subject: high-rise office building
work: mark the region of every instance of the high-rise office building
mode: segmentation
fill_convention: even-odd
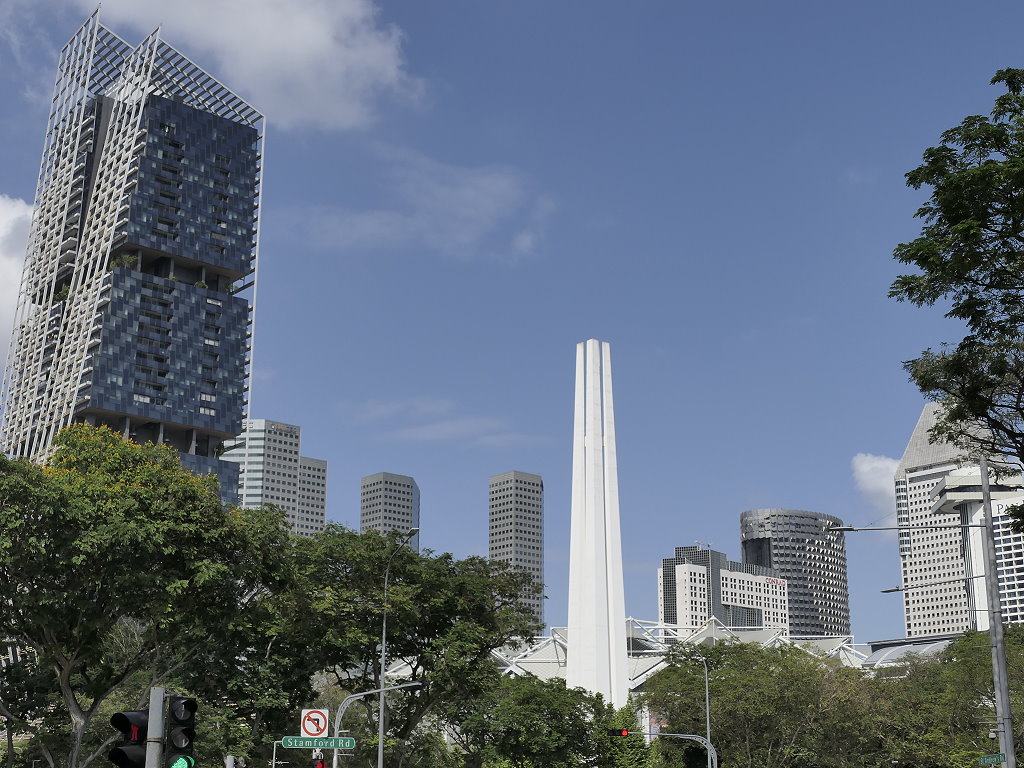
[[[849,635],[851,630],[845,544],[844,533],[828,530],[844,523],[837,517],[816,512],[773,508],[748,510],[741,513],[740,522],[742,557],[744,563],[772,568],[788,583],[789,617],[790,634],[796,636],[826,636]]]
[[[902,583],[906,586],[922,585],[903,592],[906,634],[907,638],[960,633],[974,626],[965,585],[966,572],[965,543],[961,529],[926,528],[938,524],[958,522],[950,509],[948,514],[936,514],[932,492],[940,482],[959,467],[960,450],[950,444],[929,442],[929,432],[937,420],[937,404],[929,403],[924,407],[895,473],[896,508]],[[919,526],[926,526],[920,530],[910,530]]]
[[[391,531],[405,532],[420,527],[420,490],[412,477],[383,472],[363,477],[361,483],[360,522],[360,531],[376,530],[381,533],[387,533]],[[419,551],[419,533],[410,538],[409,546],[414,550]]]
[[[134,48],[101,24],[94,13],[62,50],[37,187],[33,217],[2,395],[5,420],[0,440],[5,453],[44,459],[58,430],[74,421],[105,425],[139,442],[154,441],[175,447],[190,470],[218,474],[224,499],[237,497],[235,465],[218,459],[224,442],[239,434],[244,413],[251,315],[247,295],[255,272],[262,148],[262,115],[161,39],[157,30]]]
[[[965,578],[963,587],[967,597],[967,618],[970,628],[980,631],[989,630],[989,619],[984,538],[982,532],[984,512],[980,466],[970,466],[950,471],[932,491],[933,509],[945,522],[965,525]],[[999,594],[1000,611],[1003,623],[1024,623],[1024,533],[1014,532],[1008,511],[1010,507],[1024,504],[1020,477],[996,479],[990,475],[989,491],[995,560],[995,571]]]
[[[728,627],[748,629],[755,628],[788,628],[789,617],[787,583],[775,569],[727,560],[726,554],[698,546],[675,547],[674,557],[664,559],[658,573],[659,622],[694,629],[713,617]]]
[[[543,482],[541,476],[517,471],[512,471],[490,477],[489,484],[489,556],[491,560],[507,562],[531,574],[536,585],[544,586],[543,555]],[[523,597],[523,602],[531,608],[539,620],[543,621],[543,595]]]
[[[263,419],[249,419],[244,422],[244,432],[223,456],[223,460],[235,462],[239,465],[240,498],[242,506],[256,507],[265,504],[273,504],[286,510],[292,532],[310,537],[324,529],[326,517],[327,461],[301,456],[301,427]]]

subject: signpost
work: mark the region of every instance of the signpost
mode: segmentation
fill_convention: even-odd
[[[985,755],[978,758],[979,765],[993,765],[1002,763],[1006,761],[1006,757],[1005,753],[997,753],[995,754]]]
[[[281,739],[282,747],[292,749],[296,748],[309,749],[354,749],[356,745],[356,740],[352,737],[317,737],[295,736],[286,736]]]

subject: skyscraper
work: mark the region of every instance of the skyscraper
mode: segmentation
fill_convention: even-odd
[[[625,617],[611,368],[610,345],[592,339],[577,345],[575,390],[568,616],[567,685],[602,694],[615,708],[625,706],[628,696]]]
[[[327,478],[327,461],[301,456],[301,429],[297,426],[261,419],[249,419],[244,422],[244,432],[223,456],[223,460],[235,462],[239,465],[240,498],[242,506],[258,507],[266,503],[275,505],[285,510],[293,533],[310,537],[325,528]]]
[[[375,530],[381,533],[387,533],[391,531],[405,532],[420,527],[420,490],[412,477],[383,472],[361,478],[360,531]],[[419,551],[419,533],[409,541],[409,545],[413,550]]]
[[[531,573],[534,583],[544,587],[543,559],[543,482],[541,476],[517,471],[512,471],[490,477],[489,483],[489,559],[499,561],[504,561]],[[524,602],[532,609],[539,620],[543,622],[543,595],[524,597]]]
[[[757,509],[742,512],[740,519],[742,558],[744,563],[772,568],[788,583],[789,623],[790,634],[796,636],[826,636],[847,635],[851,632],[845,541],[843,533],[828,531],[831,527],[843,525],[842,521],[835,516],[809,511],[782,509]]]
[[[731,561],[723,553],[699,546],[675,547],[674,557],[663,560],[658,572],[659,622],[694,629],[713,617],[727,627],[740,628],[789,628],[789,609],[787,583],[776,570],[762,566]]]
[[[951,472],[959,467],[960,450],[949,444],[929,442],[929,433],[937,418],[937,404],[928,402],[924,407],[895,473],[897,526],[906,530],[898,531],[902,585],[928,585],[903,592],[906,634],[907,638],[960,633],[974,625],[965,588],[966,564],[964,553],[964,537],[960,528],[911,531],[912,527],[959,522],[953,514],[935,514],[932,491]]]
[[[95,12],[62,50],[37,187],[33,219],[3,389],[3,450],[14,455],[44,459],[58,430],[73,421],[105,425],[141,442],[150,440],[176,447],[189,470],[218,474],[225,499],[236,497],[236,465],[219,460],[223,442],[239,434],[244,411],[251,318],[245,291],[254,283],[262,149],[262,115],[161,39],[157,30],[134,48],[100,24]]]

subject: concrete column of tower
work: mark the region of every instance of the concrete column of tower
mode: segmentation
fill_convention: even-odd
[[[600,693],[616,707],[625,706],[628,696],[625,618],[610,351],[610,345],[592,339],[577,346],[574,422],[568,622],[567,684]]]

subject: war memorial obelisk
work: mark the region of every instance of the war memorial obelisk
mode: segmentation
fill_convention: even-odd
[[[577,345],[574,421],[569,591],[568,596],[568,644],[566,674],[567,685],[602,694],[606,701],[618,708],[627,704],[628,693],[625,618],[610,351],[610,345],[592,339]]]

